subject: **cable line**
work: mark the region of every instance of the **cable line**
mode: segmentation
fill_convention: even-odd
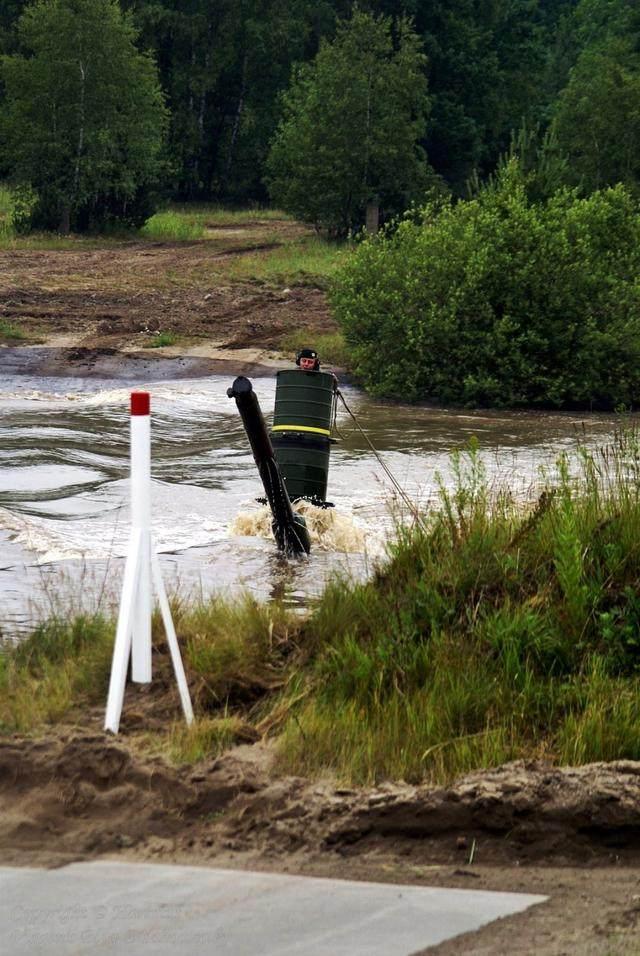
[[[336,393],[362,436],[370,448],[379,464],[389,479],[392,485],[412,515],[415,521],[423,531],[427,531],[425,524],[416,507],[402,487],[397,479],[380,455],[367,434],[358,421],[354,413],[348,405],[340,389],[336,388]]]

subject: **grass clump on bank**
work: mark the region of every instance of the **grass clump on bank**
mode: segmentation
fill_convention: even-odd
[[[351,251],[349,246],[329,242],[317,237],[304,237],[298,241],[285,243],[273,249],[260,250],[235,259],[225,270],[225,275],[238,280],[249,280],[261,282],[269,285],[288,286],[309,284],[321,288],[327,288]]]
[[[142,236],[147,239],[157,241],[188,241],[202,239],[204,234],[203,228],[196,216],[174,210],[167,210],[153,215],[140,230]]]
[[[160,332],[150,340],[144,343],[143,348],[157,348],[175,345],[178,339],[177,335],[171,332]]]
[[[193,241],[207,238],[207,229],[239,228],[257,223],[286,220],[290,218],[280,210],[255,207],[240,209],[229,209],[213,204],[183,203],[185,204],[172,204],[170,208],[156,213],[147,221],[140,231],[142,237],[155,241]]]
[[[461,467],[457,489],[441,493],[441,505],[426,525],[401,539],[388,566],[370,583],[356,586],[332,585],[304,630],[316,649],[310,679],[312,690],[285,730],[281,745],[281,766],[288,771],[313,774],[329,768],[348,781],[362,782],[390,778],[445,780],[464,772],[521,757],[543,757],[563,764],[640,757],[640,452],[636,436],[628,436],[598,454],[582,454],[580,476],[572,477],[566,460],[561,461],[557,480],[544,490],[533,507],[525,509],[507,494],[491,495],[475,454]]]
[[[74,710],[99,699],[107,686],[113,646],[113,623],[103,616],[80,615],[69,620],[55,617],[38,626],[28,638],[14,646],[6,645],[0,648],[0,732],[30,731],[42,725],[58,721]]]
[[[439,506],[397,540],[387,562],[367,584],[333,581],[304,620],[279,604],[261,605],[249,597],[233,604],[219,599],[174,608],[198,722],[190,731],[175,725],[165,743],[173,759],[189,761],[265,734],[278,734],[278,762],[282,771],[314,775],[329,772],[353,784],[390,779],[445,781],[463,773],[518,758],[541,758],[565,764],[640,757],[640,442],[636,434],[626,433],[608,448],[562,459],[535,502],[526,507],[507,492],[489,488],[476,450],[456,459],[457,483],[453,490],[441,489]],[[59,717],[81,701],[97,704],[105,701],[114,624],[85,618],[71,625],[48,625],[0,660],[0,724],[5,730],[26,729]],[[156,627],[157,684],[173,687],[164,642]]]
[[[289,667],[299,651],[300,618],[277,603],[260,605],[249,595],[232,603],[218,597],[184,605],[177,599],[173,601],[173,612],[198,720],[194,728],[174,727],[167,742],[167,750],[175,759],[192,760],[194,755],[241,740],[254,740],[260,735],[250,722],[273,721],[272,706],[264,710],[265,699],[280,693],[290,680]],[[29,732],[71,716],[81,715],[87,708],[106,704],[115,629],[115,620],[98,614],[54,617],[36,628],[25,641],[0,645],[0,732]],[[153,620],[154,666],[154,687],[161,696],[176,689],[160,616],[156,613]],[[154,710],[153,694],[142,703]]]
[[[16,326],[12,324],[0,319],[0,340],[11,341],[18,341],[24,339],[25,337],[24,333]]]

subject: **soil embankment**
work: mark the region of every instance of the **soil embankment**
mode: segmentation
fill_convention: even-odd
[[[0,858],[3,863],[60,865],[73,860],[118,854],[129,858],[271,869],[438,885],[540,892],[551,895],[549,903],[436,950],[443,953],[633,953],[640,929],[640,874],[634,866],[640,841],[640,764],[626,761],[567,769],[517,762],[486,773],[473,773],[445,788],[396,784],[356,790],[272,774],[270,749],[261,743],[240,746],[221,756],[184,769],[171,766],[163,758],[144,755],[134,741],[71,728],[39,739],[16,736],[0,741]]]
[[[17,736],[0,741],[0,846],[5,854],[28,852],[48,863],[68,855],[84,858],[134,845],[141,856],[158,851],[154,840],[171,838],[173,852],[209,859],[227,851],[257,854],[315,853],[325,848],[336,854],[359,856],[384,850],[423,861],[462,865],[519,865],[547,861],[552,855],[556,864],[634,864],[640,845],[640,762],[627,761],[593,764],[578,768],[559,768],[520,761],[491,770],[474,772],[444,788],[391,783],[374,788],[342,788],[330,783],[273,775],[270,748],[260,743],[241,745],[216,758],[180,769],[108,735],[70,729],[38,739]]]

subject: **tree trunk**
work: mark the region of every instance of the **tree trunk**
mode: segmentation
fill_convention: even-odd
[[[374,200],[367,203],[366,210],[366,230],[369,235],[376,235],[379,230],[379,206],[378,201]]]
[[[71,210],[69,205],[65,204],[61,210],[58,230],[61,235],[68,235],[70,231],[70,220]]]
[[[78,107],[79,130],[78,135],[78,140],[76,152],[76,161],[74,175],[74,195],[77,201],[77,197],[79,186],[81,158],[84,145],[85,125],[85,100],[86,78],[86,70],[84,65],[81,61],[79,65],[81,81],[80,92],[80,99]]]
[[[229,180],[231,172],[234,151],[240,125],[241,117],[244,106],[244,99],[246,92],[246,86],[248,59],[247,53],[245,53],[243,60],[241,80],[241,88],[234,120],[226,167],[226,178]]]

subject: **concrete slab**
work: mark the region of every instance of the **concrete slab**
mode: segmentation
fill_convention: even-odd
[[[357,882],[193,867],[100,861],[76,864],[55,870],[0,867],[0,935],[2,953],[8,956],[80,956],[104,954],[111,956],[207,956],[405,956],[543,901],[543,896]]]

